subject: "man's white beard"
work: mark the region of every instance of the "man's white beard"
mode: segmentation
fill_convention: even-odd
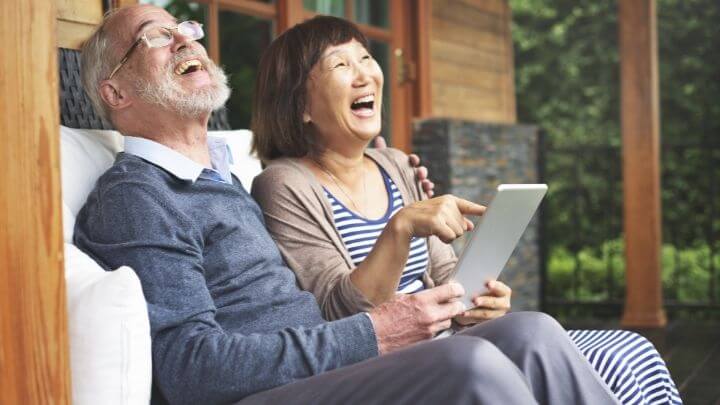
[[[164,70],[165,74],[156,81],[152,81],[142,78],[135,78],[135,87],[139,97],[148,103],[160,106],[173,111],[184,117],[191,118],[196,118],[222,107],[230,96],[230,90],[227,84],[227,78],[224,72],[208,58],[198,55],[194,55],[187,53],[177,54]],[[210,78],[211,84],[202,88],[189,91],[183,88],[177,79],[174,69],[178,62],[190,56],[194,56],[201,61]]]

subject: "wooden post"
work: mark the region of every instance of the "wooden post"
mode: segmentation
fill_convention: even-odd
[[[60,194],[58,85],[56,19],[56,2],[43,0],[3,0],[0,4],[0,35],[5,41],[0,52],[0,210],[0,404],[65,404],[71,402],[66,304],[63,264],[63,251]]]
[[[288,29],[303,21],[304,17],[304,8],[302,0],[277,0],[277,13],[278,17],[277,22],[277,35],[279,35]]]
[[[412,148],[411,129],[412,110],[410,101],[412,96],[413,84],[413,77],[411,64],[413,56],[411,46],[408,20],[411,13],[409,1],[393,1],[388,4],[391,33],[391,38],[388,44],[390,52],[388,56],[390,57],[389,71],[385,73],[384,86],[388,87],[392,95],[391,100],[382,100],[388,106],[383,109],[392,116],[391,122],[392,146],[410,154]],[[399,80],[401,71],[405,72],[404,82]]]
[[[622,325],[628,327],[661,327],[667,323],[662,301],[661,274],[661,216],[659,156],[660,144],[656,11],[655,0],[620,0],[619,5],[619,23],[621,74],[621,105],[623,157],[624,224],[626,257],[626,274],[627,288]]]
[[[431,84],[430,41],[432,29],[432,7],[431,0],[419,0],[416,5],[416,18],[413,31],[411,35],[416,38],[416,48],[415,53],[417,61],[416,92],[416,98],[414,108],[415,118],[429,118],[432,114],[432,88]]]
[[[211,58],[216,64],[220,65],[220,48],[219,41],[220,43],[219,32],[219,5],[217,0],[213,0],[207,3],[208,11],[207,25],[208,27],[208,53]]]

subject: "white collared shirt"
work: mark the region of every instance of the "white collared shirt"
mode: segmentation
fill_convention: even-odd
[[[148,139],[130,136],[125,136],[124,145],[124,152],[138,157],[162,168],[180,179],[194,183],[200,177],[214,181],[221,181],[232,185],[232,177],[229,166],[234,163],[229,147],[224,138],[208,136],[207,140],[212,168],[207,168],[182,154],[162,144]]]

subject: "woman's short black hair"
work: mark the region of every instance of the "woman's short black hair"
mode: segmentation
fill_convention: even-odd
[[[340,18],[328,16],[318,16],[294,26],[275,39],[265,51],[259,64],[254,93],[254,100],[251,127],[253,134],[253,150],[263,162],[281,157],[302,157],[314,152],[315,141],[303,122],[303,114],[305,110],[307,82],[310,72],[328,47],[345,43],[354,39],[361,43],[365,48],[369,48],[368,40],[355,24]]]

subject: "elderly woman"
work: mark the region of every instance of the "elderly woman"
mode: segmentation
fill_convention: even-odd
[[[457,259],[448,243],[473,227],[463,215],[482,215],[485,207],[451,196],[423,199],[406,155],[394,149],[373,150],[366,147],[381,131],[383,73],[369,52],[367,39],[352,23],[332,17],[317,17],[291,28],[271,44],[261,60],[257,82],[253,117],[254,149],[268,167],[254,180],[252,194],[263,209],[267,225],[289,266],[295,271],[301,287],[314,293],[327,319],[334,319],[365,311],[390,299],[397,293],[413,293],[449,282]],[[571,331],[570,336],[622,403],[658,403],[681,402],[662,359],[652,345],[638,334],[622,331]],[[510,288],[498,281],[491,281],[488,294],[473,297],[475,307],[456,319],[462,325],[478,324],[460,333],[487,337],[494,326],[510,308]],[[525,328],[520,321],[515,327],[519,334]],[[513,339],[506,334],[496,339]]]

